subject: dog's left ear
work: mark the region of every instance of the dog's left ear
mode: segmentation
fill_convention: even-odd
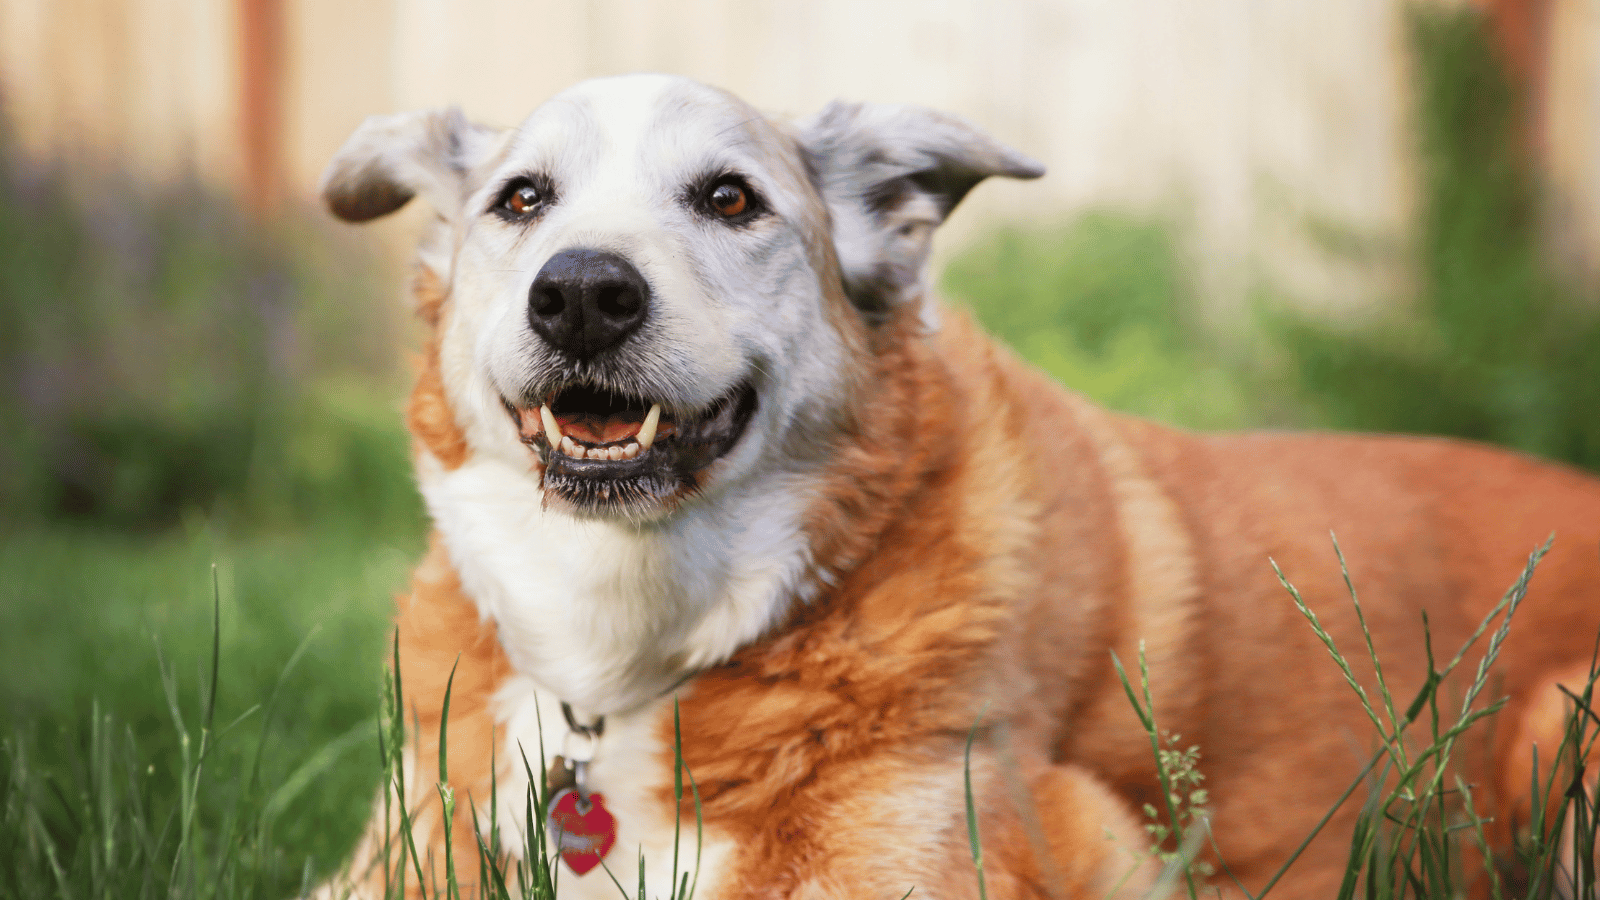
[[[800,139],[829,208],[846,292],[869,319],[883,321],[908,302],[922,301],[920,313],[926,326],[937,327],[936,315],[922,280],[934,230],[975,184],[992,175],[1034,179],[1044,173],[1043,165],[1001,144],[962,119],[922,107],[834,102],[816,115],[799,123]]]
[[[322,176],[320,191],[331,212],[346,221],[363,222],[395,212],[419,193],[445,219],[454,220],[464,202],[469,172],[491,154],[504,130],[469,122],[458,108],[446,108],[369,117],[357,129],[329,163]]]

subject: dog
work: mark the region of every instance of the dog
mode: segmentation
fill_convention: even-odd
[[[1338,800],[1376,744],[1360,705],[1273,571],[1275,561],[1346,653],[1364,659],[1362,633],[1328,535],[1336,532],[1390,688],[1403,703],[1427,680],[1422,612],[1439,653],[1459,646],[1517,578],[1532,550],[1555,533],[1500,659],[1495,692],[1508,698],[1487,738],[1463,740],[1457,756],[1499,848],[1528,813],[1533,744],[1552,752],[1561,737],[1562,684],[1582,688],[1600,620],[1600,481],[1560,466],[1453,440],[1384,436],[1189,433],[1095,407],[1022,362],[932,295],[925,272],[932,232],[983,178],[1038,178],[1043,167],[956,117],[912,106],[836,103],[800,122],[776,121],[727,93],[676,76],[636,75],[586,81],[541,105],[517,128],[486,128],[449,109],[369,118],[329,163],[321,194],[339,219],[364,223],[420,197],[437,213],[419,250],[414,292],[429,331],[406,415],[434,535],[398,611],[396,645],[412,729],[405,749],[417,853],[428,867],[445,858],[444,810],[433,787],[447,684],[453,855],[467,883],[477,876],[475,832],[497,827],[513,858],[537,816],[558,828],[561,897],[609,897],[643,855],[649,897],[671,894],[675,850],[702,898],[978,897],[966,804],[968,784],[991,898],[1141,896],[1157,878],[1144,804],[1161,804],[1155,753],[1113,664],[1145,658],[1156,726],[1199,748],[1211,835],[1201,855],[1221,864],[1207,891],[1259,890]],[[1356,802],[1345,804],[1273,890],[1283,898],[1332,896],[1343,875]],[[377,815],[353,861],[324,894],[381,895],[377,850],[395,822]],[[527,809],[539,746],[564,758],[549,777],[550,811]],[[675,799],[676,752],[695,790]]]

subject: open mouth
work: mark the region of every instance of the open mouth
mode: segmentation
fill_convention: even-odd
[[[648,398],[579,384],[551,392],[539,406],[506,405],[523,440],[545,463],[544,486],[547,492],[591,512],[618,505],[640,511],[696,488],[698,473],[733,448],[744,431],[758,405],[754,385],[746,381],[699,410],[681,410]]]

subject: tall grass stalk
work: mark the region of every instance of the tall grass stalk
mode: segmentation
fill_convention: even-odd
[[[1463,896],[1477,877],[1487,879],[1489,896],[1506,896],[1498,863],[1486,840],[1485,820],[1474,805],[1471,787],[1450,768],[1461,737],[1470,728],[1496,713],[1506,703],[1503,697],[1478,707],[1535,568],[1550,546],[1549,540],[1532,554],[1519,578],[1442,668],[1436,664],[1425,612],[1423,618],[1428,675],[1416,696],[1399,716],[1343,556],[1335,539],[1334,546],[1374,673],[1374,682],[1388,722],[1379,716],[1341,649],[1296,588],[1278,571],[1280,580],[1358,698],[1370,719],[1381,746],[1361,776],[1368,780],[1368,798],[1356,819],[1345,876],[1338,895],[1342,900],[1359,896],[1376,900]],[[1562,839],[1560,822],[1548,823],[1541,808],[1556,775],[1552,769],[1542,787],[1534,775],[1535,820],[1520,855],[1529,875],[1529,897],[1549,897]],[[1557,754],[1576,775],[1562,802],[1558,820],[1574,809],[1580,825],[1587,795],[1574,759],[1581,759],[1594,738],[1587,732],[1585,708],[1594,683],[1592,673]],[[1460,701],[1452,713],[1444,710],[1439,688],[1487,633],[1489,637]],[[1593,826],[1581,833],[1573,851],[1589,869],[1583,896],[1592,896]],[[1460,840],[1469,839],[1485,865],[1482,873],[1466,871]],[[1411,733],[1420,719],[1427,729],[1419,741]],[[1276,884],[1282,870],[1266,886],[1262,894]]]
[[[965,810],[966,810],[969,845],[975,868],[980,900],[987,900],[987,890],[984,870],[981,840],[976,813],[971,773],[971,751],[980,723],[987,710],[987,703],[968,734],[963,757]]]
[[[1199,888],[1195,878],[1195,862],[1202,845],[1197,838],[1209,829],[1203,813],[1196,820],[1193,809],[1177,791],[1170,753],[1162,750],[1160,735],[1155,718],[1154,700],[1149,687],[1149,673],[1142,639],[1137,647],[1142,698],[1136,693],[1120,659],[1114,651],[1111,655],[1119,680],[1151,744],[1166,818],[1165,822],[1156,822],[1147,828],[1155,839],[1153,851],[1164,864],[1155,894],[1163,897],[1178,879],[1182,879],[1187,895],[1192,900],[1198,896]],[[1169,837],[1177,850],[1168,852],[1161,849]],[[1157,819],[1154,808],[1147,807],[1148,818]]]
[[[1353,898],[1359,888],[1367,898],[1454,896],[1465,888],[1454,834],[1462,830],[1481,834],[1483,824],[1469,804],[1450,799],[1458,791],[1444,784],[1458,739],[1468,728],[1502,708],[1505,699],[1495,700],[1482,709],[1475,709],[1537,564],[1550,547],[1548,541],[1532,554],[1520,577],[1442,669],[1437,668],[1424,612],[1424,649],[1429,667],[1425,682],[1402,716],[1396,717],[1394,703],[1344,558],[1335,538],[1335,549],[1375,674],[1375,684],[1389,719],[1387,729],[1337,643],[1299,593],[1273,562],[1278,577],[1360,701],[1381,744],[1379,776],[1371,782],[1368,799],[1357,818],[1345,877],[1338,897]],[[1452,720],[1441,716],[1439,687],[1498,619],[1494,629]],[[1407,731],[1427,711],[1426,743],[1413,759],[1406,746]]]

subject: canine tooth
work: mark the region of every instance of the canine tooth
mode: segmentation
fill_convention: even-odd
[[[564,437],[554,416],[548,405],[541,405],[539,412],[549,446],[553,448],[561,445]]]
[[[608,447],[606,451],[607,458],[613,461],[619,460],[623,458],[623,448],[620,446],[615,446]]]
[[[661,408],[659,402],[652,405],[636,437],[641,452],[651,448],[658,428]]]
[[[622,457],[626,459],[632,459],[637,457],[641,451],[639,444],[635,442],[630,442],[622,447]]]
[[[565,454],[572,457],[582,458],[584,453],[570,437],[563,437],[560,443],[561,451]]]

